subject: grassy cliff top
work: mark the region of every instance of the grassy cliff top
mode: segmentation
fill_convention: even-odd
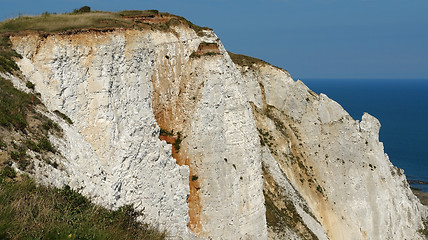
[[[84,7],[71,13],[59,14],[44,13],[38,16],[21,16],[0,22],[0,33],[14,33],[22,31],[37,31],[49,33],[63,32],[65,31],[83,29],[103,29],[122,28],[145,29],[170,30],[170,26],[185,25],[193,29],[198,33],[207,28],[199,27],[182,17],[164,12],[160,12],[156,10],[135,10],[116,12],[107,12],[95,11],[91,12],[89,7]]]
[[[240,66],[251,66],[255,64],[260,64],[262,65],[267,64],[271,65],[270,64],[260,59],[252,57],[246,55],[231,53],[233,52],[229,52],[228,51],[229,55],[234,63]]]
[[[232,53],[233,52],[228,52],[229,55],[234,63],[239,66],[243,67],[254,68],[255,65],[266,65],[271,66],[277,69],[283,70],[287,72],[287,70],[281,68],[271,64],[263,60],[245,55]]]

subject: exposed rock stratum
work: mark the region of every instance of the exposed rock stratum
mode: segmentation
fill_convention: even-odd
[[[427,216],[427,210],[412,193],[403,172],[391,164],[378,137],[380,125],[379,120],[368,114],[364,114],[361,121],[355,120],[337,103],[323,94],[317,96],[300,81],[294,81],[286,71],[260,61],[252,61],[244,56],[229,54],[212,30],[204,30],[198,34],[189,26],[179,25],[171,27],[173,31],[122,29],[107,31],[77,31],[71,34],[58,33],[44,34],[29,32],[10,36],[12,47],[24,57],[17,62],[25,80],[32,82],[48,110],[48,115],[58,123],[63,130],[63,137],[51,135],[50,140],[58,150],[52,162],[58,163],[55,167],[40,161],[35,166],[34,176],[39,182],[59,187],[67,184],[97,203],[114,209],[128,203],[145,213],[144,222],[154,224],[167,231],[170,239],[423,239],[418,230],[424,228],[423,221]],[[70,124],[52,113],[57,110],[65,114],[75,123]],[[16,78],[10,77],[17,87],[25,88]]]

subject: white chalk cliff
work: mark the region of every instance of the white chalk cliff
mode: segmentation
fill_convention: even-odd
[[[49,115],[65,130],[62,138],[49,136],[59,153],[54,161],[59,164],[56,168],[44,163],[36,164],[36,178],[41,182],[60,187],[67,184],[100,205],[114,208],[129,204],[145,213],[145,222],[152,223],[167,231],[170,239],[424,239],[417,231],[423,228],[423,219],[427,217],[427,210],[412,193],[402,172],[391,164],[378,137],[380,123],[373,117],[366,113],[360,121],[352,119],[340,105],[324,95],[316,95],[300,81],[294,81],[286,71],[258,61],[247,64],[235,64],[215,34],[208,29],[198,35],[191,27],[178,25],[171,31],[124,29],[106,31],[83,31],[70,34],[41,34],[28,32],[10,37],[14,48],[23,58],[17,62],[26,80],[33,83],[43,102],[50,111],[60,110],[75,122],[70,124],[53,114]]]

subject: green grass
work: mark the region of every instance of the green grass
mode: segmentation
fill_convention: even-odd
[[[9,36],[4,34],[3,34],[1,35],[0,36],[0,72],[4,72],[3,73],[16,71],[19,69],[14,60],[14,58],[20,58],[21,56],[11,49],[10,45]]]
[[[123,207],[115,211],[111,211],[91,203],[86,198],[67,187],[60,189],[50,188],[36,185],[33,180],[26,176],[20,176],[21,180],[16,180],[18,178],[11,167],[7,166],[0,171],[0,239],[125,239],[151,239],[155,240],[160,239],[165,239],[165,233],[160,232],[147,225],[142,224],[136,221],[137,217],[142,213],[135,212],[132,207],[128,206]]]
[[[0,125],[9,129],[12,127],[19,130],[23,130],[27,125],[27,119],[26,121],[27,112],[32,106],[41,102],[34,96],[18,90],[15,88],[11,82],[1,77],[0,78]]]

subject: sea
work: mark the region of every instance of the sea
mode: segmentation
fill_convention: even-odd
[[[396,166],[403,169],[407,178],[410,182],[412,187],[428,193],[428,79],[419,79],[417,80],[405,79],[301,79],[310,89],[319,94],[323,93],[340,104],[354,119],[361,120],[362,114],[366,112],[375,117],[381,122],[380,137],[380,141],[383,142],[385,152],[387,153],[391,162]],[[421,181],[422,183],[417,183],[413,181]]]

